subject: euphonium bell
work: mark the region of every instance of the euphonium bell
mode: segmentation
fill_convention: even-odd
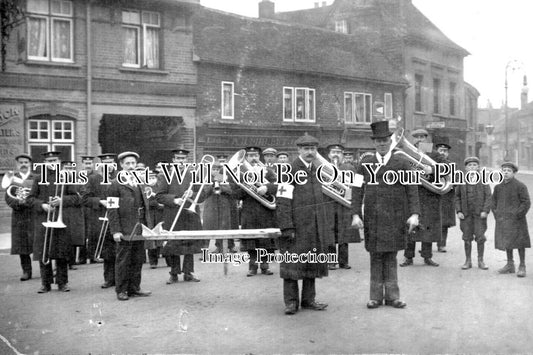
[[[323,184],[321,188],[322,188],[322,193],[338,202],[344,206],[351,207],[351,203],[352,193],[351,187],[345,184],[338,181],[334,181],[328,185]],[[322,166],[321,173],[321,179],[324,181],[332,181],[334,176],[335,176],[333,164],[329,162],[318,153],[317,153],[315,158],[318,162],[317,166]]]
[[[13,171],[8,171],[2,179],[1,186],[4,189],[6,189],[6,193],[10,198],[25,201],[29,195],[33,181],[34,180],[24,180],[15,176]]]

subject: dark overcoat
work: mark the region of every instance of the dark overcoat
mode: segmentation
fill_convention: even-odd
[[[455,197],[456,193],[455,192],[456,187],[451,189],[448,193],[442,195],[441,200],[442,227],[452,227],[456,225]]]
[[[184,172],[184,176],[181,185],[175,176],[169,184],[166,180],[164,175],[158,175],[158,180],[154,189],[156,196],[156,201],[164,205],[163,214],[163,228],[167,230],[170,229],[179,209],[173,201],[177,198],[182,198],[191,183],[191,170]],[[164,256],[193,254],[202,252],[202,248],[207,248],[209,244],[209,240],[171,240],[164,246],[163,253]],[[199,190],[199,186],[195,185],[193,189],[194,194],[190,199],[186,201],[181,214],[174,228],[175,231],[186,230],[202,230],[199,207],[197,205],[194,213],[187,209],[192,205],[190,200],[194,200]],[[204,191],[198,199],[199,203],[203,202]]]
[[[150,209],[150,213],[151,219],[155,227],[159,222],[163,221],[163,217],[164,205],[160,204],[156,199],[155,194],[152,186],[144,186],[145,195],[146,193],[148,198]],[[164,245],[164,241],[145,241],[145,248],[150,249],[155,249]],[[153,191],[150,197],[148,197],[150,193],[149,191]]]
[[[327,222],[327,208],[319,181],[316,177],[316,167],[313,163],[311,170],[307,175],[307,180],[305,184],[293,183],[292,199],[281,196],[277,198],[277,220],[279,227],[282,231],[294,231],[295,235],[293,239],[281,237],[279,241],[280,252],[296,253],[301,254],[309,252],[318,254],[328,252],[328,246],[334,243],[330,226]],[[280,278],[296,280],[306,278],[314,278],[328,275],[327,263],[284,263],[280,263]],[[299,157],[291,163],[291,173],[296,174],[299,170],[308,171],[305,165]]]
[[[407,219],[413,214],[420,214],[420,208],[417,185],[403,184],[398,180],[395,184],[389,185],[384,182],[383,178],[386,171],[404,171],[411,170],[409,163],[401,157],[393,155],[385,165],[380,167],[376,174],[376,184],[370,184],[371,178],[370,167],[375,170],[375,166],[378,162],[376,155],[364,157],[358,169],[358,173],[364,176],[364,183],[361,188],[353,187],[353,213],[363,217],[365,248],[368,252],[396,252],[405,248],[407,239],[408,231]],[[364,205],[364,213],[362,214],[362,205]],[[370,164],[367,168],[364,164]]]
[[[85,232],[85,221],[82,208],[82,203],[80,191],[80,185],[76,185],[74,188],[79,197],[78,202],[74,205],[65,206],[63,214],[64,214],[63,218],[66,225],[66,231],[70,238],[71,246],[86,246],[85,239],[86,239]]]
[[[119,208],[109,208],[108,214],[109,222],[109,227],[111,235],[121,232],[126,240],[134,233],[134,235],[141,235],[142,231],[142,227],[136,223],[141,222],[143,217],[147,227],[151,228],[153,227],[149,211],[149,203],[144,193],[143,193],[140,185],[133,187],[128,184],[121,184],[114,178],[107,192],[108,197],[119,197]],[[135,195],[136,191],[133,189],[139,189],[142,200],[142,206],[143,210],[139,213],[138,209],[135,206]]]
[[[103,222],[99,218],[105,216],[106,208],[99,201],[107,199],[107,192],[111,184],[106,185],[102,184],[103,178],[99,173],[93,171],[93,173],[89,174],[87,184],[83,185],[81,189],[82,203],[85,209],[86,232],[88,236],[92,236],[96,241],[100,234]],[[102,250],[101,257],[107,260],[113,258],[115,254],[116,245],[108,227]],[[110,175],[110,179],[114,179],[116,174],[114,172]],[[95,253],[92,249],[91,253]],[[90,255],[91,259],[94,255]]]
[[[480,182],[474,185],[474,200],[472,206],[468,206],[467,193],[467,185],[460,185],[456,186],[455,190],[455,208],[458,214],[460,211],[465,217],[470,214],[469,207],[471,208],[475,216],[480,216],[481,212],[489,213],[491,208],[491,203],[492,203],[490,186],[486,184]]]
[[[343,244],[344,243],[360,243],[361,241],[359,231],[351,226],[353,214],[353,208],[345,206],[325,195],[324,199],[328,207],[327,208],[328,215],[327,220],[331,224],[332,232],[335,238],[335,243]],[[344,163],[338,166],[339,170],[356,171],[352,164]]]
[[[8,206],[12,209],[11,222],[11,255],[28,255],[32,253],[33,249],[33,210],[27,198],[23,201],[9,197],[6,192],[5,196],[5,200]],[[31,172],[25,181],[26,186],[32,186],[34,178],[36,178]],[[19,172],[15,173],[15,177],[22,178]]]
[[[33,255],[33,260],[37,261],[42,259],[42,254],[44,245],[45,229],[42,223],[47,221],[47,217],[48,213],[43,210],[42,204],[49,202],[49,197],[58,196],[61,194],[61,186],[55,184],[55,175],[53,171],[47,175],[48,185],[43,184],[39,184],[39,179],[36,178],[33,183],[29,198],[29,202],[33,206],[34,214],[34,232]],[[52,228],[52,243],[50,255],[50,259],[67,259],[71,257],[71,238],[69,233],[67,233],[67,228]],[[66,209],[73,207],[80,208],[81,198],[75,185],[64,185],[63,196],[63,221],[68,227],[67,223],[72,223],[65,214]],[[56,220],[59,213],[59,205],[56,209]]]
[[[215,194],[212,186],[206,186],[206,200],[204,201],[203,212],[203,230],[219,230],[238,229],[237,205],[231,185],[229,184],[220,184],[220,194]]]
[[[514,178],[507,182],[503,182],[495,186],[492,198],[492,210],[496,219],[495,234],[495,248],[501,250],[523,248],[531,247],[526,215],[531,205],[528,189],[526,185]]]
[[[276,215],[276,211],[268,208],[263,205],[237,185],[235,185],[235,195],[237,200],[242,200],[241,219],[241,229],[277,228]],[[257,248],[263,248],[269,250],[274,250],[278,248],[276,239],[272,238],[266,239],[242,239],[240,243],[240,250],[244,251],[253,250]],[[267,190],[267,194],[275,196],[277,189],[277,185],[273,183],[276,179],[275,174],[269,169],[265,175],[265,177],[270,183],[266,184]]]

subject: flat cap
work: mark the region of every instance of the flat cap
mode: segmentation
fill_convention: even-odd
[[[140,158],[138,154],[135,152],[130,151],[127,151],[123,152],[118,155],[118,159],[121,160],[122,160],[127,157],[132,156],[136,158],[138,160]]]
[[[20,153],[22,154],[18,154],[15,158],[15,160],[18,160],[20,158],[26,158],[30,160],[31,161],[33,161],[32,157],[29,154],[25,153]]]
[[[278,157],[282,155],[284,155],[289,156],[289,155],[288,153],[284,151],[281,151],[277,153],[276,156]]]
[[[508,161],[506,161],[501,164],[501,168],[508,167],[510,167],[516,173],[518,171],[518,167],[515,163]]]
[[[411,134],[413,137],[421,135],[428,136],[429,134],[426,129],[421,128],[413,130]]]
[[[474,162],[478,164],[480,164],[480,162],[479,158],[475,157],[476,156],[473,156],[465,158],[464,163],[465,166],[472,162]]]
[[[319,144],[319,140],[314,137],[307,134],[305,134],[296,140],[295,144],[298,146],[318,146]]]
[[[273,148],[267,148],[263,150],[263,155],[272,154],[270,155],[275,155],[277,154],[277,150]]]

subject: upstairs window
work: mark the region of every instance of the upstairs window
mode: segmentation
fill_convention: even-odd
[[[283,121],[302,122],[316,122],[315,111],[315,90],[310,88],[301,88],[283,87]]]
[[[370,124],[372,121],[372,95],[365,93],[359,93],[345,92],[344,95],[345,119],[345,123],[363,123]]]
[[[124,48],[123,66],[125,67],[157,69],[160,68],[160,50],[159,46],[160,26],[160,13],[144,11],[124,10],[122,13],[122,21]]]
[[[433,82],[433,113],[437,114],[441,113],[440,103],[441,93],[441,80],[434,77]]]
[[[393,98],[392,93],[385,93],[384,97],[385,111],[385,118],[387,119],[391,119],[393,116]]]
[[[450,116],[456,116],[456,84],[457,83],[451,82],[449,84],[449,104]]]
[[[348,32],[347,20],[338,20],[336,21],[335,22],[335,32],[337,32],[347,34]]]
[[[28,59],[42,61],[65,62],[73,62],[73,8],[72,1],[44,0],[27,0],[27,24],[28,36],[27,47]]]
[[[222,82],[221,93],[221,110],[223,119],[234,119],[234,82]]]
[[[422,97],[423,77],[423,75],[417,74],[415,74],[415,112],[423,112]]]

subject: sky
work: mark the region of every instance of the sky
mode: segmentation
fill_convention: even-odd
[[[517,108],[520,104],[520,98],[523,76],[531,73],[533,81],[533,41],[531,21],[533,17],[533,1],[529,0],[412,0],[413,4],[448,37],[470,53],[464,60],[464,79],[480,92],[478,107],[486,107],[489,99],[493,107],[500,107],[505,101],[505,74],[507,70],[508,84],[508,98],[509,106]],[[199,0],[203,6],[251,17],[257,17],[258,0]],[[323,0],[275,0],[276,12],[313,8],[315,2],[323,3]],[[533,89],[528,99],[533,102]],[[327,0],[327,5],[331,4],[334,0]]]

